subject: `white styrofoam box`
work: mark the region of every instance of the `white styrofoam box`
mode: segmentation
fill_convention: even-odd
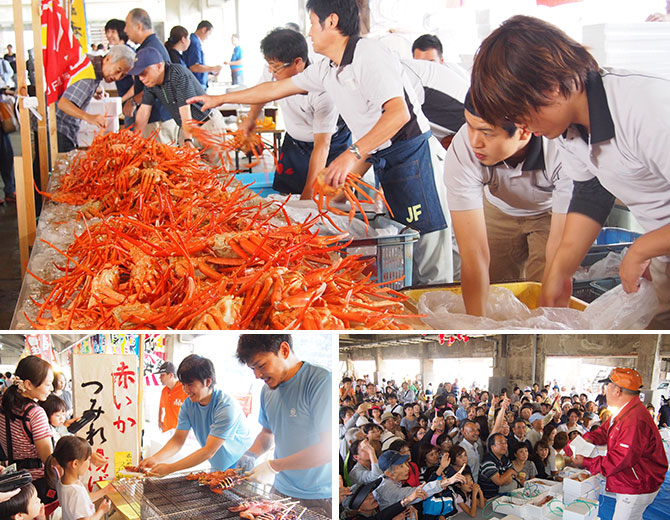
[[[563,492],[566,499],[566,503],[570,503],[577,498],[584,497],[588,499],[598,500],[600,494],[601,484],[601,477],[598,475],[594,475],[582,481],[580,481],[574,478],[566,478],[563,482]]]
[[[566,466],[563,470],[558,473],[558,476],[564,479],[573,477],[582,473],[586,473],[590,476],[591,474],[587,470],[570,466]]]
[[[551,514],[552,508],[549,507],[551,503],[562,498],[560,494],[552,491],[543,493],[530,501],[524,505],[522,517],[526,520],[543,520]],[[548,498],[552,499],[543,503]]]
[[[106,133],[119,131],[119,117],[122,111],[121,97],[110,97],[99,100],[92,99],[86,109],[86,112],[90,114],[106,114],[106,126],[104,130],[99,129],[99,128],[84,121],[81,122],[79,131],[77,137],[77,142],[78,146],[83,147],[89,146],[96,135],[101,132]]]
[[[523,518],[523,509],[528,500],[520,498],[503,495],[494,500],[491,505],[491,511],[496,514],[506,514],[513,517],[518,515],[519,517]]]
[[[601,66],[619,68],[646,72],[657,75],[670,75],[670,61],[667,56],[670,51],[670,24],[658,23],[654,24],[642,23],[620,23],[587,25],[583,27],[583,43],[591,52]]]
[[[561,482],[559,482],[537,478],[525,481],[524,488],[528,488],[534,486],[539,486],[543,492],[551,491],[558,494],[561,490]]]
[[[577,502],[574,502],[563,508],[563,520],[594,520],[597,518],[599,510],[599,504],[598,500],[581,499]]]

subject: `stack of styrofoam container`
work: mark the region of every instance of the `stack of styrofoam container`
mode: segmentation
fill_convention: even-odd
[[[568,477],[563,480],[563,492],[566,504],[570,504],[577,499],[591,499],[597,501],[600,495],[602,479],[600,475],[594,475],[580,481],[576,478],[572,478]],[[584,470],[579,474],[584,473],[589,474]],[[573,475],[573,477],[577,477],[577,475]]]
[[[605,24],[587,25],[583,27],[583,43],[590,51],[602,67],[611,67],[645,72],[656,75],[662,75],[670,77],[670,23],[630,23],[628,24]]]
[[[85,121],[81,122],[79,132],[77,136],[79,147],[86,147],[90,145],[94,137],[99,133],[119,132],[119,119],[122,109],[121,97],[108,97],[99,100],[92,99],[85,111],[90,114],[99,114],[106,115],[106,127],[104,130],[90,124]]]

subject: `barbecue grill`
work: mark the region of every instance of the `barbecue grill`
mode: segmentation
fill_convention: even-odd
[[[184,478],[190,472],[183,472],[169,477],[157,478],[150,477],[122,479],[111,484],[126,503],[142,520],[184,520],[188,519],[203,520],[239,519],[239,512],[232,512],[227,509],[247,500],[283,500],[271,492],[269,487],[245,481],[241,482],[231,489],[225,490],[220,495],[211,491],[209,486],[202,485],[197,481],[189,481]],[[293,510],[300,516],[301,520],[326,520],[329,518],[308,509],[303,512],[304,507],[297,505]]]

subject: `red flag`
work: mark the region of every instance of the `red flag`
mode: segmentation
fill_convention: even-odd
[[[95,79],[95,73],[91,62],[83,51],[73,32],[65,11],[58,0],[41,0],[41,16],[43,55],[45,72],[47,101],[49,105],[57,101],[69,85],[81,79]]]

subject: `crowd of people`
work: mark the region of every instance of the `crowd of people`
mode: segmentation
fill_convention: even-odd
[[[139,462],[139,468],[154,477],[160,477],[206,463],[214,470],[223,471],[230,468],[245,470],[248,480],[272,485],[272,493],[293,499],[315,512],[330,516],[332,505],[331,460],[332,433],[331,412],[331,374],[325,369],[301,360],[294,352],[291,335],[264,335],[244,334],[238,341],[236,356],[240,363],[250,367],[255,377],[265,382],[260,397],[259,422],[262,430],[254,437],[249,421],[236,399],[217,387],[216,371],[211,360],[195,354],[186,356],[177,367],[167,360],[160,366],[158,372],[164,385],[159,410],[159,422],[163,430],[171,433],[170,439],[161,449]],[[91,492],[81,483],[91,466],[101,467],[105,461],[84,438],[71,434],[66,427],[79,418],[71,419],[72,395],[66,387],[63,374],[54,372],[50,364],[37,356],[27,356],[19,362],[13,374],[5,375],[0,410],[0,463],[4,466],[16,464],[17,470],[25,474],[26,481],[7,495],[0,494],[0,519],[43,519],[60,505],[64,520],[101,519],[111,509],[111,503],[104,498],[114,487],[110,486]],[[179,459],[179,453],[191,430],[201,448]]]
[[[608,477],[608,491],[644,497],[639,515],[655,497],[667,471],[667,461],[658,431],[664,424],[654,425],[654,413],[641,403],[638,392],[643,383],[638,373],[630,369],[614,369],[592,400],[586,393],[567,392],[555,384],[505,388],[497,393],[478,388],[460,388],[457,381],[440,383],[434,391],[430,382],[425,388],[416,382],[404,381],[398,386],[394,380],[383,380],[379,386],[367,379],[343,378],[339,390],[340,480],[341,518],[367,518],[387,519],[404,518],[411,514],[430,520],[463,512],[474,518],[490,499],[522,487],[531,479],[562,480],[561,472],[566,465],[579,466]],[[620,453],[623,449],[609,443],[609,455],[586,458],[573,454],[570,444],[578,435],[596,445],[608,444],[607,435],[616,416],[619,429],[627,413],[635,414],[635,423],[625,434],[617,429],[620,440],[639,432],[636,441],[626,438],[626,442],[639,442],[635,456]],[[621,477],[621,470],[632,464],[648,475],[641,487]],[[638,518],[637,511],[625,510],[617,501],[620,518]],[[617,485],[617,479],[624,480],[624,485]]]

